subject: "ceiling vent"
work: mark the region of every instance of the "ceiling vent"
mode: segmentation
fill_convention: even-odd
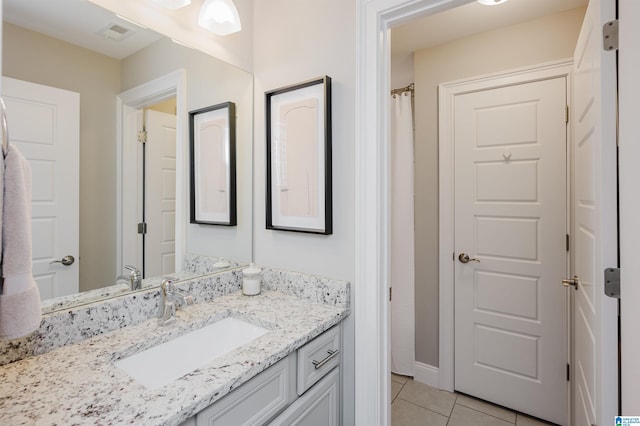
[[[115,41],[119,41],[124,39],[132,35],[135,31],[125,27],[123,25],[115,23],[111,23],[106,26],[96,33],[100,35]]]

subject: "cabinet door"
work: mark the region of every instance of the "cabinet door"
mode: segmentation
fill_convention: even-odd
[[[219,401],[204,410],[197,415],[197,426],[235,426],[244,425],[251,426],[264,424],[271,418],[284,409],[295,397],[293,390],[293,385],[295,378],[295,355],[290,355],[229,394]]]
[[[271,425],[329,426],[338,426],[340,417],[340,402],[339,381],[340,375],[338,366],[319,382],[308,390],[302,397],[297,400],[284,412],[273,421]]]

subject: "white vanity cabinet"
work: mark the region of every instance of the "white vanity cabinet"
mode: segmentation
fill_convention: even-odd
[[[255,425],[264,424],[270,419],[290,404],[297,397],[293,391],[292,386],[295,381],[295,354],[291,354],[217,402],[196,415],[196,426],[249,425]]]
[[[317,337],[221,399],[181,424],[181,426],[249,426],[269,424],[281,425],[334,426],[340,425],[340,382],[341,337],[340,324]]]
[[[273,426],[295,425],[308,426],[336,426],[340,424],[340,368],[335,368],[320,381],[316,384],[290,406],[270,424]]]

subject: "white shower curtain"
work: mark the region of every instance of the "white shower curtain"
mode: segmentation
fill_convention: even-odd
[[[410,376],[414,375],[415,352],[414,275],[414,144],[411,91],[392,95],[391,118],[391,153],[392,157],[391,184],[391,278],[392,293],[391,310],[391,371],[397,374]]]

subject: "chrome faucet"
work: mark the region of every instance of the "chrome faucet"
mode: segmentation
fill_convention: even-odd
[[[164,324],[175,318],[177,308],[186,305],[190,305],[194,304],[192,296],[176,289],[171,279],[163,279],[161,283],[161,289],[160,291],[162,300],[161,303],[161,310],[159,320],[160,324]]]
[[[142,275],[140,270],[131,265],[127,265],[123,268],[130,271],[130,275],[121,275],[116,278],[116,283],[121,280],[129,282],[130,288],[131,290],[142,289]]]

